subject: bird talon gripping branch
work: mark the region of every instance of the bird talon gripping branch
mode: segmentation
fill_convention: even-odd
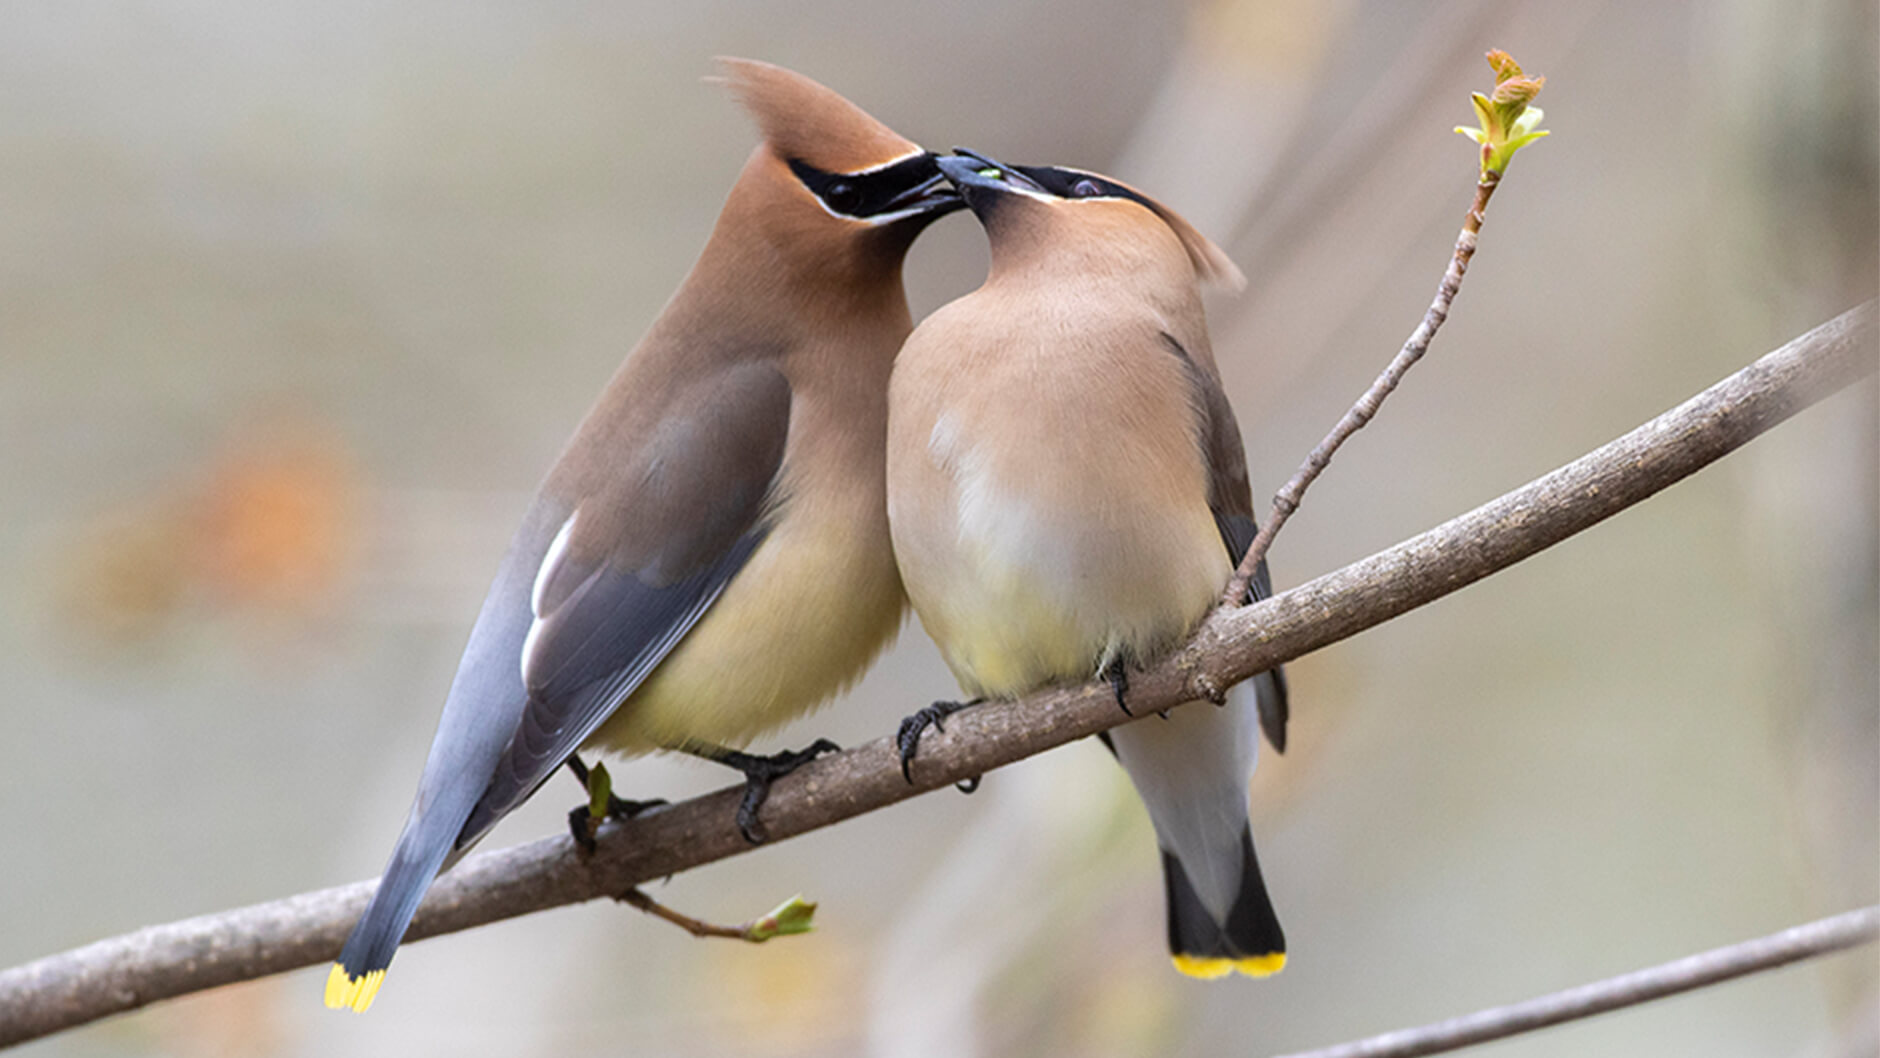
[[[1103,674],[1109,684],[1116,704],[1126,716],[1135,716],[1126,701],[1129,688],[1129,679],[1126,666],[1121,658],[1114,658],[1105,668]]]
[[[736,822],[741,835],[752,846],[764,844],[769,838],[758,817],[772,783],[822,755],[839,751],[840,747],[829,739],[819,739],[803,750],[781,752],[768,756],[756,755],[715,747],[689,746],[688,752],[738,770],[745,775],[746,785],[736,817]]]
[[[980,703],[983,699],[975,698],[964,702],[937,701],[903,719],[897,731],[896,740],[902,773],[906,782],[912,786],[911,764],[917,752],[921,737],[929,726],[944,734],[944,720],[955,713]],[[977,789],[979,780],[975,777],[961,784],[962,793],[970,793]]]

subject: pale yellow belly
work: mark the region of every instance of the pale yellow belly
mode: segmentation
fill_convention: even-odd
[[[1179,642],[1206,613],[1230,569],[1210,516],[1202,512],[1169,512],[1151,522],[1149,534],[1048,534],[1033,550],[1020,532],[989,540],[943,531],[930,535],[919,572],[907,570],[909,589],[923,624],[967,693],[997,697],[1016,696],[1048,684],[1090,679],[1115,658],[1136,664],[1154,658]]]
[[[905,598],[884,530],[865,519],[834,519],[812,524],[798,517],[775,529],[704,617],[645,682],[588,741],[588,746],[628,753],[677,748],[692,740],[735,748],[811,710],[850,684],[891,640],[899,627]]]

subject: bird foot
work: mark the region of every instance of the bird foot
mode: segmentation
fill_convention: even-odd
[[[917,751],[921,736],[928,727],[944,732],[944,720],[955,713],[981,702],[981,697],[964,702],[937,701],[904,719],[897,732],[896,739],[904,779],[912,786],[911,763]],[[981,777],[975,776],[955,784],[961,792],[970,794],[978,788]]]
[[[757,816],[768,795],[771,783],[824,754],[839,751],[840,747],[829,739],[819,739],[804,749],[763,756],[728,750],[713,755],[711,759],[742,771],[746,780],[746,789],[737,813],[737,824],[741,834],[752,845],[762,844],[769,838]]]
[[[570,769],[589,791],[589,801],[570,810],[568,818],[571,837],[585,853],[592,854],[596,848],[596,837],[601,824],[605,819],[629,820],[653,808],[669,804],[665,799],[633,800],[620,798],[612,792],[610,775],[603,764],[598,763],[590,770],[571,755],[568,762]]]
[[[1125,700],[1129,689],[1129,679],[1125,663],[1120,657],[1112,660],[1101,673],[1110,684],[1116,703],[1126,716],[1135,716]]]
[[[596,815],[588,804],[580,805],[570,810],[568,817],[571,835],[579,847],[585,852],[591,854],[596,850],[596,837],[601,824],[605,819],[629,820],[653,808],[667,805],[671,802],[664,799],[636,800],[623,799],[610,795],[604,814]]]

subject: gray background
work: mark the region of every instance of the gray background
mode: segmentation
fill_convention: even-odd
[[[375,875],[392,845],[469,621],[524,499],[599,387],[686,271],[755,135],[708,75],[714,53],[765,57],[818,77],[924,144],[1107,170],[1166,198],[1229,248],[1253,285],[1209,304],[1258,494],[1269,495],[1396,349],[1428,304],[1471,192],[1473,147],[1453,133],[1496,45],[1545,75],[1551,139],[1522,154],[1493,208],[1473,272],[1430,358],[1313,491],[1272,556],[1282,588],[1386,546],[1582,454],[1875,290],[1874,6],[1813,0],[1683,3],[1223,0],[1184,5],[958,3],[265,5],[199,2],[0,4],[0,805],[0,964],[13,964],[127,929]],[[1876,393],[1870,381],[1655,500],[1482,585],[1293,665],[1294,748],[1255,778],[1256,829],[1293,958],[1277,979],[1193,984],[1167,968],[1159,877],[1146,820],[1105,753],[1080,744],[992,776],[973,799],[944,793],[675,879],[658,894],[689,912],[735,922],[799,890],[822,902],[817,933],[758,948],[701,941],[612,905],[562,910],[406,948],[369,1016],[320,1008],[321,968],[167,1004],[24,1048],[34,1058],[121,1055],[1252,1055],[1334,1041],[1569,986],[1876,899]],[[1872,950],[1492,1048],[1485,1055],[1872,1053]],[[916,626],[854,693],[775,742],[869,739],[954,686]],[[982,235],[957,217],[915,247],[908,279],[917,316],[983,276]],[[674,796],[726,783],[716,768],[648,759],[617,770],[625,793]],[[491,839],[500,845],[555,832],[575,789],[555,783]]]

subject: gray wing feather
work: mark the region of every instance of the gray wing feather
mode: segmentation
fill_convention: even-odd
[[[565,513],[538,501],[524,518],[482,607],[449,692],[409,815],[372,901],[347,940],[338,962],[354,977],[386,968],[433,876],[463,850],[455,843],[508,739],[520,719],[527,696],[514,660],[529,628],[530,569],[535,566]]]
[[[695,624],[761,543],[788,431],[791,396],[787,379],[760,357],[693,375],[690,385],[646,399],[610,385],[600,411],[588,417],[526,514],[479,613],[444,707],[413,805],[380,885],[341,953],[340,964],[352,981],[387,967],[430,881],[534,789],[635,689]]]
[[[511,657],[526,685],[527,703],[459,840],[460,847],[472,842],[533,792],[634,692],[705,614],[763,541],[788,432],[791,397],[787,382],[774,368],[749,364],[709,380],[709,394],[689,411],[675,411],[659,429],[656,450],[619,469],[581,502],[543,557],[531,603],[537,611],[522,649]]]
[[[529,796],[641,684],[712,605],[766,535],[761,527],[742,536],[718,561],[675,584],[656,588],[629,574],[606,570],[583,586],[555,616],[554,630],[535,642],[555,653],[545,662],[546,676],[539,684],[532,680],[529,703],[508,747],[496,765],[486,790],[465,825],[459,844],[470,844]]]
[[[1200,428],[1200,439],[1208,465],[1210,486],[1209,505],[1230,559],[1237,565],[1258,533],[1238,423],[1218,378],[1196,361],[1173,335],[1163,332],[1160,338],[1187,368]],[[1276,751],[1284,753],[1289,712],[1288,691],[1282,667],[1277,667],[1254,677],[1261,729]],[[1270,576],[1264,558],[1256,569],[1250,592],[1252,602],[1271,596]]]

